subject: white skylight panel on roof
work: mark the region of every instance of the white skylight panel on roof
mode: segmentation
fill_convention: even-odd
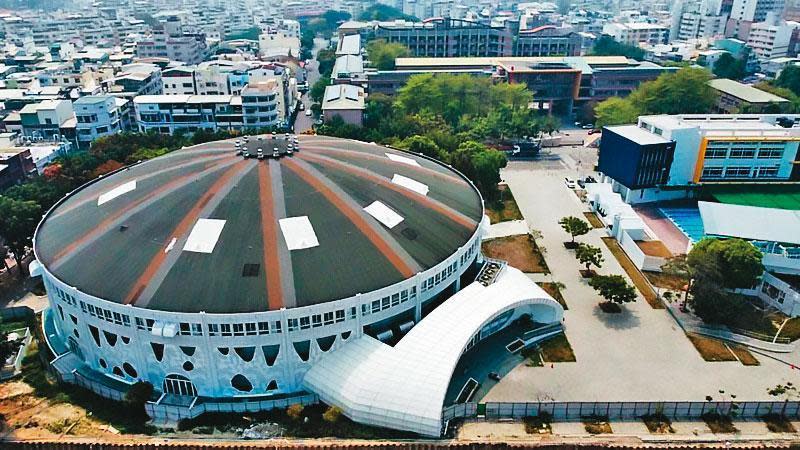
[[[136,189],[136,180],[132,180],[113,189],[109,191],[102,194],[98,197],[97,204],[99,206],[120,196],[132,191]]]
[[[403,217],[398,214],[380,201],[374,201],[373,203],[364,208],[365,211],[387,227],[391,229],[403,221]]]
[[[429,186],[412,179],[399,174],[394,174],[392,179],[392,183],[399,185],[418,193],[422,195],[427,195],[429,191]]]
[[[184,251],[203,253],[212,253],[221,233],[226,221],[219,219],[199,219],[192,230],[183,248]]]
[[[307,216],[300,216],[280,219],[279,224],[289,250],[300,250],[319,246],[319,242],[312,225]]]
[[[391,153],[384,153],[392,161],[409,165],[419,167],[420,165],[416,160],[403,156]]]

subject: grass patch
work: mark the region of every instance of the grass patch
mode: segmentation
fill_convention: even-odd
[[[686,335],[705,361],[713,362],[730,361],[736,361],[736,358],[729,348],[721,341],[693,334],[688,334]]]
[[[592,227],[596,229],[605,228],[604,224],[594,212],[584,212],[583,214],[586,219]]]
[[[724,433],[735,433],[739,430],[734,426],[730,417],[725,415],[721,415],[717,413],[706,413],[701,416],[704,422],[706,423],[713,433],[717,434]]]
[[[181,420],[178,425],[178,429],[184,431],[191,430],[200,434],[212,434],[214,429],[224,432],[230,432],[240,428],[246,428],[255,423],[269,422],[278,424],[284,428],[286,437],[307,438],[329,437],[361,439],[402,439],[415,438],[414,434],[382,428],[373,427],[356,423],[341,414],[334,422],[325,420],[323,416],[328,407],[321,403],[304,407],[298,418],[289,417],[286,410],[276,410],[244,415],[239,414],[207,413],[201,415],[194,419]]]
[[[736,356],[743,365],[748,366],[759,366],[760,364],[759,360],[745,347],[741,345],[733,344],[727,344],[730,349]]]
[[[785,337],[791,339],[792,341],[800,339],[800,317],[797,317],[790,319],[786,322],[781,330],[780,337]]]
[[[785,416],[775,413],[771,413],[760,417],[765,423],[769,431],[775,433],[796,433],[797,431],[793,425]]]
[[[537,416],[530,416],[522,418],[525,426],[525,432],[528,434],[552,434],[552,430],[551,426],[552,416],[546,412],[542,412]]]
[[[25,321],[21,321],[5,322],[0,321],[0,333],[8,333],[17,329],[26,328],[30,326],[30,322]]]
[[[680,291],[686,283],[685,281],[673,275],[661,272],[646,271],[642,271],[642,273],[653,286],[663,289],[668,289],[674,291]]]
[[[543,361],[547,363],[564,362],[575,362],[576,358],[573,350],[566,336],[562,333],[557,335],[542,342],[538,346]]]
[[[569,309],[565,300],[562,295],[561,290],[560,283],[550,282],[541,282],[537,283],[543,290],[560,304],[565,311]]]
[[[662,414],[657,413],[655,414],[642,416],[642,419],[649,432],[655,434],[660,434],[675,433],[675,431],[671,425],[671,420]]]
[[[497,200],[487,204],[485,213],[489,217],[492,224],[505,221],[520,220],[524,218],[521,213],[510,189],[507,185],[499,185],[498,188],[499,192]]]
[[[643,296],[649,305],[654,309],[664,309],[665,307],[658,298],[658,296],[640,270],[634,264],[627,255],[616,240],[612,237],[602,237],[603,241],[631,279],[636,288]]]
[[[596,435],[597,434],[612,434],[613,430],[608,422],[608,416],[588,416],[581,419],[583,423],[586,431],[590,434]]]
[[[539,250],[533,238],[529,234],[501,237],[482,242],[482,250],[484,255],[489,258],[499,259],[507,261],[511,265],[525,273],[550,273],[542,254]]]

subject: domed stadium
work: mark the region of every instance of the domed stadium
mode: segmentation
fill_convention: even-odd
[[[484,214],[481,196],[469,181],[451,168],[429,158],[373,144],[326,137],[272,134],[197,145],[124,168],[82,186],[55,205],[42,220],[34,239],[36,260],[31,273],[42,276],[52,306],[45,315],[44,329],[63,379],[98,390],[94,382],[124,390],[138,380],[151,382],[160,398],[174,403],[244,398],[251,400],[249,411],[287,405],[299,396],[312,401],[303,377],[321,358],[362,337],[393,345],[461,287],[461,278],[477,274]]]

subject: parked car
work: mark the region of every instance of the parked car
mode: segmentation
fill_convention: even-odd
[[[565,185],[570,189],[575,189],[577,188],[577,184],[576,181],[567,177],[565,177]]]
[[[583,129],[590,130],[594,129],[594,125],[592,124],[586,124],[581,127]]]
[[[578,186],[582,189],[586,188],[585,187],[585,181],[581,179],[578,179],[577,182]]]
[[[592,135],[597,133],[601,133],[601,130],[599,129],[591,129],[588,133],[588,135]]]
[[[595,183],[597,182],[595,178],[592,176],[587,176],[585,179],[585,183]]]
[[[311,109],[305,111],[305,115],[310,117],[313,114]]]
[[[300,103],[299,106],[299,110],[301,111],[305,110],[305,105],[302,103]]]
[[[488,377],[489,378],[496,381],[500,381],[501,377],[498,373],[494,372],[489,372]]]

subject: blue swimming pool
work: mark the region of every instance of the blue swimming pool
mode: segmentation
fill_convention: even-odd
[[[685,207],[661,207],[659,210],[689,238],[692,243],[696,243],[705,236],[702,219],[700,215],[699,210],[696,206],[687,206]]]

